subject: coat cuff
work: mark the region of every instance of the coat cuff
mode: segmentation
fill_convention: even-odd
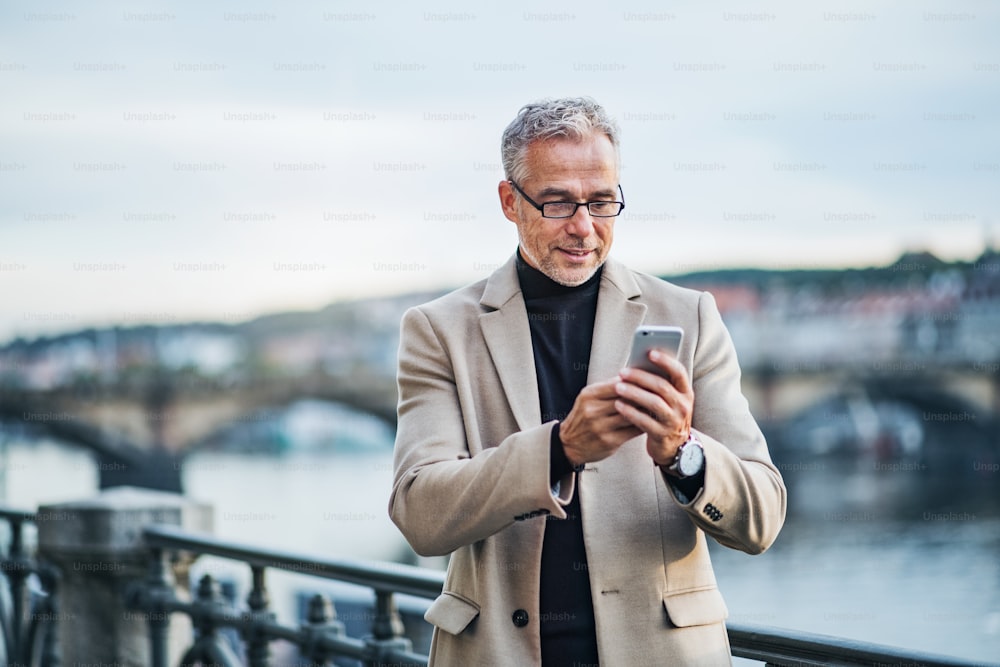
[[[551,431],[550,444],[550,485],[554,487],[562,478],[574,472],[578,472],[578,469],[571,464],[566,455],[559,433],[559,421],[555,422]]]
[[[572,482],[574,478],[573,474],[582,470],[583,466],[573,466],[566,455],[559,433],[559,422],[555,421],[551,430],[550,438],[549,473],[550,487],[552,494],[561,504],[568,503],[576,486]]]

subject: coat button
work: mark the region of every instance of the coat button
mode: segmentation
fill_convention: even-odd
[[[523,609],[519,609],[512,613],[512,618],[513,624],[517,627],[525,627],[529,621],[529,617],[527,611]]]

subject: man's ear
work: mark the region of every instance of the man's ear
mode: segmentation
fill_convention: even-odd
[[[502,180],[498,185],[498,194],[503,212],[506,218],[516,224],[520,222],[519,214],[517,204],[517,194],[508,180]]]

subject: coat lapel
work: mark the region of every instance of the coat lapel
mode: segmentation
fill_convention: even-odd
[[[531,338],[524,301],[516,273],[515,258],[513,257],[488,278],[480,303],[490,310],[479,317],[484,337],[519,428],[526,429],[541,423],[541,417]],[[634,330],[643,320],[647,307],[634,299],[642,293],[627,267],[609,258],[605,264],[600,286],[588,375],[588,383],[610,379],[621,369],[626,362]]]
[[[613,626],[615,622],[600,618],[611,609],[616,609],[635,582],[635,571],[622,565],[621,545],[626,544],[633,563],[656,563],[662,556],[660,532],[649,531],[648,512],[655,512],[657,505],[657,473],[645,449],[645,436],[640,436],[625,443],[610,457],[588,465],[577,480],[591,587],[595,594],[595,615],[598,619],[598,643],[613,645],[619,638],[610,639],[599,629],[604,625]],[[627,267],[609,259],[606,263],[600,288],[588,376],[589,384],[614,378],[627,361],[635,328],[644,321],[647,311],[639,285]],[[609,539],[608,527],[614,525],[616,539]]]
[[[495,309],[480,315],[480,323],[485,340],[518,427],[523,430],[541,424],[541,415],[532,345],[524,300],[517,277],[515,261],[513,257],[489,277],[480,304],[486,308]]]
[[[600,287],[588,373],[588,384],[613,378],[626,363],[634,330],[644,320],[647,306],[635,300],[642,293],[627,267],[609,258],[605,264]]]

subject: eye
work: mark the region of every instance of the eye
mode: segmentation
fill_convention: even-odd
[[[575,212],[576,204],[571,202],[548,202],[543,205],[545,208],[547,214],[554,215],[571,215]]]

